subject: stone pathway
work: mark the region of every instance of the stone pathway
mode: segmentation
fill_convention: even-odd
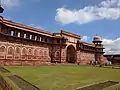
[[[120,66],[105,66],[102,68],[106,68],[115,69],[120,69]]]
[[[13,76],[8,76],[13,82],[17,84],[20,89],[21,87],[21,90],[41,90],[39,88],[26,81],[22,78],[16,75],[11,75]]]
[[[0,67],[0,72],[5,73],[10,73],[10,71],[2,67]]]
[[[0,74],[0,90],[12,90],[12,88],[4,79]]]
[[[11,75],[10,73],[10,71],[9,71],[3,67],[0,67],[0,72],[3,73],[9,73],[10,75],[6,76],[13,81],[21,90],[41,90],[39,88],[34,85],[33,85],[30,83],[26,81],[22,78],[16,75]],[[9,90],[7,89],[6,89],[4,90]]]
[[[101,90],[105,88],[110,87],[110,86],[118,84],[120,82],[109,81],[105,81],[107,82],[104,82],[96,84],[91,85],[84,87],[76,89],[77,90]]]

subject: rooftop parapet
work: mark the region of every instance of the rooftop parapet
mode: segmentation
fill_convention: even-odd
[[[61,34],[64,35],[65,35],[79,39],[81,39],[81,37],[79,35],[71,33],[72,32],[66,32],[68,31],[61,30]]]
[[[41,34],[52,37],[53,33],[52,33],[48,31],[43,30],[35,28],[25,25],[11,21],[12,20],[8,20],[4,19],[1,15],[0,17],[0,22],[7,26],[15,28],[22,30],[23,30],[36,33]]]

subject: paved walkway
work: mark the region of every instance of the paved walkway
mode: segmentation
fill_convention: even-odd
[[[30,83],[26,81],[22,78],[16,75],[11,75],[13,76],[8,76],[11,80],[19,86],[20,89],[21,87],[21,90],[40,90],[40,89]]]
[[[21,90],[41,90],[39,88],[32,84],[28,82],[19,76],[15,75],[10,75],[12,74],[8,75],[8,78],[12,80]],[[0,67],[0,72],[3,73],[9,73],[11,72],[6,69],[2,67]]]
[[[109,81],[105,81],[107,82],[102,82],[100,83],[87,86],[76,89],[79,90],[103,90],[103,89],[111,86],[114,85],[118,84],[120,82]]]

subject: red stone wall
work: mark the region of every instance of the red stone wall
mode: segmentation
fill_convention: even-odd
[[[9,24],[14,26],[14,23],[16,26],[16,28],[9,27],[2,24],[0,24],[0,61],[0,65],[36,65],[51,64],[51,62],[54,63],[67,63],[69,59],[71,61],[73,60],[74,62],[68,62],[71,63],[78,63],[83,65],[88,64],[89,64],[91,60],[94,61],[95,57],[94,49],[93,52],[94,53],[86,52],[87,50],[88,51],[93,50],[88,48],[86,51],[85,51],[81,51],[80,48],[81,47],[79,44],[76,50],[76,45],[77,43],[82,45],[82,46],[83,50],[85,50],[83,47],[85,44],[85,47],[91,47],[91,44],[85,42],[81,44],[79,40],[80,40],[80,36],[61,30],[61,33],[59,33],[61,37],[54,37],[52,33],[44,31],[38,32],[38,30],[22,25],[20,25],[16,23],[10,22],[12,21],[3,20],[4,22],[4,24],[8,22]],[[73,46],[73,48],[67,53],[67,47],[71,46],[69,45]],[[102,54],[99,60],[102,64],[104,60],[102,56]],[[15,35],[11,35],[11,30],[14,30]],[[38,36],[39,40],[35,40],[35,36]],[[32,39],[30,39],[30,36],[28,36],[32,34]],[[25,34],[27,35],[25,39],[24,37],[24,33]],[[19,38],[18,33],[20,33],[20,37]],[[39,39],[42,38],[42,40]],[[60,41],[60,42],[58,41],[59,39]],[[72,56],[72,60],[71,57],[70,56]],[[68,60],[65,59],[69,58],[68,59]],[[1,19],[0,21],[1,23]],[[93,44],[92,46],[94,46]],[[31,30],[33,31],[30,31]],[[61,38],[63,39],[60,39]],[[61,46],[62,45],[64,46]],[[70,52],[72,53],[69,53]]]
[[[91,53],[82,51],[80,52],[79,53],[78,59],[79,57],[78,62],[82,65],[86,65],[90,64],[90,61],[94,62],[95,58],[94,53]]]
[[[66,63],[66,49],[62,49],[61,56],[61,63]]]
[[[47,64],[51,63],[51,60],[49,54],[49,46],[47,47],[41,46],[43,47],[36,46],[26,45],[13,43],[5,42],[0,42],[0,64],[3,65],[34,65]]]
[[[102,55],[100,57],[100,64],[105,64],[105,62],[106,58]]]
[[[80,50],[76,52],[77,55],[76,56],[77,58],[76,63],[79,63],[80,65],[81,61],[81,54]]]
[[[76,50],[76,64],[85,65],[89,65],[91,60],[93,63],[95,59],[95,55],[92,51],[92,54],[91,52],[87,52],[78,50],[77,52]],[[62,63],[67,63],[66,58],[67,54],[66,56],[67,52],[66,54],[67,50],[67,48],[63,49],[62,50],[61,57]]]
[[[57,45],[50,46],[46,44],[40,45],[27,44],[23,44],[12,42],[11,43],[9,42],[1,41],[0,44],[0,65],[18,65],[16,66],[21,65],[19,66],[26,65],[38,65],[51,64],[51,59],[53,62],[54,63],[67,63],[66,58],[67,54],[66,56],[67,48],[65,46],[61,48],[59,47],[61,46]],[[78,50],[77,52],[76,50],[76,63],[80,63],[78,64],[83,65],[90,64],[90,61],[94,62],[95,58],[95,57],[94,53],[82,51]],[[101,54],[100,61],[102,65],[104,62],[104,58]],[[61,58],[60,56],[61,54]]]
[[[54,46],[56,45],[52,46],[51,55],[52,53],[52,61],[53,63],[57,63],[60,62],[60,54],[61,56],[60,51],[60,46]]]

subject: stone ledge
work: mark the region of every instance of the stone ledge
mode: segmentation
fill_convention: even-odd
[[[105,88],[110,87],[110,86],[118,84],[120,82],[110,81],[105,81],[103,82],[102,82],[91,84],[81,87],[80,87],[75,90],[101,90]]]

